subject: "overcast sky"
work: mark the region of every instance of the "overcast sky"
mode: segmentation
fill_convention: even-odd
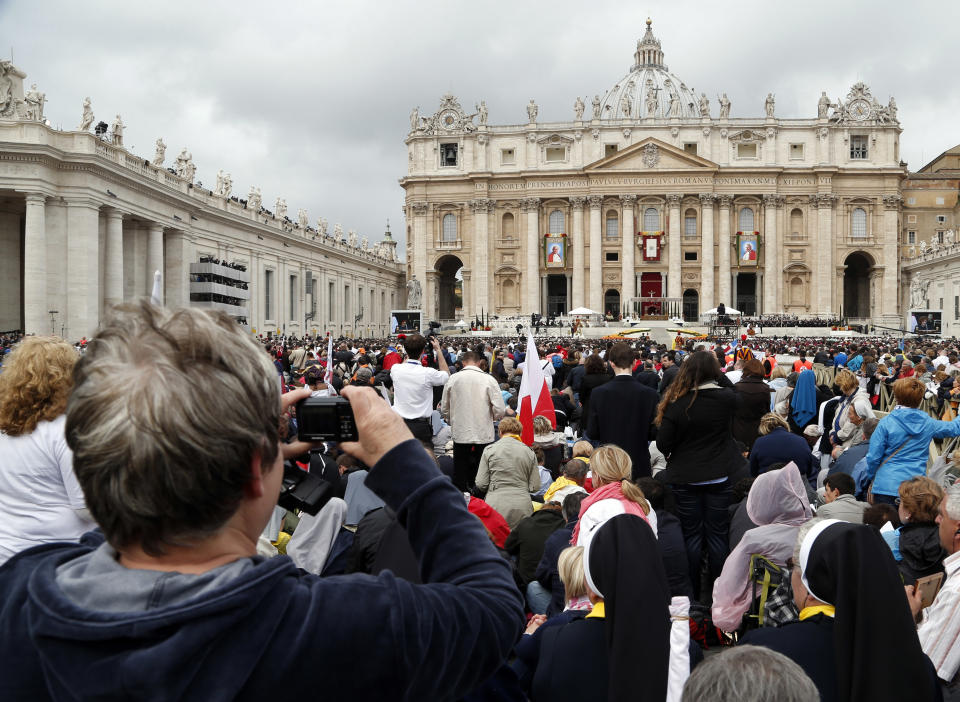
[[[125,144],[136,153],[151,159],[158,135],[166,141],[168,165],[184,145],[192,151],[202,183],[212,188],[218,168],[232,173],[235,193],[245,198],[251,185],[261,186],[265,206],[271,209],[277,196],[286,197],[291,217],[303,206],[314,224],[320,215],[378,241],[388,218],[401,243],[403,192],[396,180],[406,174],[405,138],[412,106],[432,114],[446,91],[455,93],[466,110],[485,98],[492,124],[525,123],[527,100],[537,99],[541,121],[570,120],[575,96],[601,94],[626,74],[649,14],[670,70],[692,87],[708,94],[715,114],[717,92],[728,92],[734,117],[761,116],[766,92],[776,93],[778,117],[814,117],[821,89],[834,99],[845,96],[852,83],[863,79],[882,103],[895,95],[903,128],[901,156],[915,169],[960,141],[960,52],[951,34],[960,19],[960,3],[954,0],[755,2],[710,3],[691,0],[649,2],[497,1],[262,2],[198,0],[155,3],[40,0],[0,0],[0,55],[9,56],[47,96],[46,113],[54,126],[77,128],[84,96],[90,95],[97,121],[111,121],[118,111],[126,124]]]

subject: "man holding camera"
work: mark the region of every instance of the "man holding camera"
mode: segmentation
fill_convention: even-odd
[[[420,334],[412,334],[401,341],[408,357],[404,362],[392,366],[390,373],[394,391],[394,411],[401,416],[414,436],[428,448],[432,446],[433,433],[431,416],[436,404],[434,400],[434,387],[444,385],[449,377],[449,370],[446,358],[435,335],[430,337],[430,342],[438,368],[433,368],[422,364],[420,360],[428,340]]]
[[[89,345],[75,372],[75,385],[67,407],[66,434],[85,501],[104,534],[89,533],[80,543],[46,544],[15,555],[0,570],[0,700],[89,699],[194,700],[287,698],[445,700],[462,698],[501,666],[523,628],[523,605],[509,569],[461,498],[390,407],[369,388],[346,388],[360,439],[340,446],[371,467],[366,483],[396,512],[420,564],[423,586],[397,579],[390,573],[319,578],[296,568],[288,557],[257,557],[256,543],[275,507],[282,487],[284,457],[303,453],[309,444],[280,444],[278,427],[283,408],[309,395],[308,388],[279,396],[274,366],[252,338],[225,315],[188,308],[171,311],[144,304],[117,308]],[[214,427],[196,417],[216,418]]]

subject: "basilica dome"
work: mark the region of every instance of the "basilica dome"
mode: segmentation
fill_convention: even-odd
[[[600,101],[600,119],[637,119],[649,117],[664,119],[675,117],[684,119],[701,117],[700,100],[694,91],[675,75],[669,72],[665,64],[660,42],[652,32],[652,22],[648,18],[646,32],[638,42],[633,65],[628,73],[603,95]]]

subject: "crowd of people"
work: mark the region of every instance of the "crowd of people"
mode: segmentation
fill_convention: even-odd
[[[348,699],[473,700],[937,700],[955,697],[960,666],[960,493],[954,382],[960,371],[957,343],[862,337],[851,341],[743,338],[730,345],[694,339],[669,347],[646,339],[606,343],[568,337],[485,338],[408,335],[384,339],[254,338],[220,313],[191,309],[168,310],[144,303],[116,308],[94,337],[75,345],[53,337],[4,335],[0,405],[0,699],[257,699],[278,693]],[[298,401],[336,395],[349,401],[359,439],[310,444],[298,439]],[[278,505],[305,473],[323,488],[325,503],[314,511]],[[880,383],[896,398],[892,412],[879,409]]]

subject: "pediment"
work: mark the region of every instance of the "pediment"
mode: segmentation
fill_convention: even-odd
[[[586,166],[584,172],[632,171],[697,170],[717,170],[719,165],[709,160],[686,152],[672,145],[652,137],[647,138],[620,151]]]

